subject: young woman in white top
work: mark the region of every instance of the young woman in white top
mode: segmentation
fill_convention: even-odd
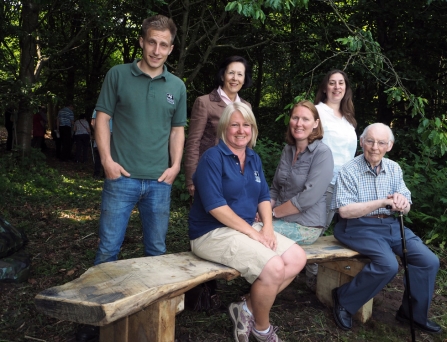
[[[324,132],[323,141],[330,149],[332,153],[334,161],[333,177],[329,186],[326,192],[326,208],[327,216],[325,230],[329,227],[335,212],[330,211],[334,185],[339,171],[342,165],[354,158],[357,147],[357,136],[355,130],[357,125],[352,98],[352,91],[347,74],[343,71],[335,69],[328,72],[321,82],[314,102],[318,111]],[[318,270],[317,264],[306,266],[307,285],[315,292],[316,276]]]
[[[326,229],[330,224],[334,214],[329,210],[332,197],[333,188],[339,171],[342,165],[354,158],[357,147],[357,136],[355,130],[357,123],[354,116],[355,115],[351,89],[348,77],[344,71],[338,70],[331,70],[326,75],[322,81],[319,88],[314,102],[318,111],[324,130],[323,142],[331,149],[334,160],[334,164],[333,177],[327,191],[326,197],[327,203],[327,211],[328,215],[326,225]]]

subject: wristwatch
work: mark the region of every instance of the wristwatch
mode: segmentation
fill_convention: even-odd
[[[276,219],[276,215],[273,208],[272,211],[272,217],[275,217]]]

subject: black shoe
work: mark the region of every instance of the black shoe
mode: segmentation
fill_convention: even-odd
[[[99,341],[99,328],[98,326],[86,325],[82,325],[79,329],[76,334],[76,341],[79,342],[90,342]]]
[[[436,323],[432,321],[428,320],[427,320],[426,324],[421,324],[415,321],[414,322],[414,327],[418,329],[427,333],[430,333],[437,334],[442,332],[442,328]],[[402,307],[400,307],[396,314],[396,319],[401,322],[410,324],[410,318],[407,317],[404,313]]]
[[[336,324],[342,329],[345,330],[350,330],[352,327],[352,316],[345,308],[340,305],[337,292],[338,288],[334,288],[332,291],[333,305],[333,313]]]

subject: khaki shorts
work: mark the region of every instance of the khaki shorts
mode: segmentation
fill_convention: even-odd
[[[258,277],[269,260],[275,256],[280,256],[292,246],[296,242],[276,232],[277,246],[276,251],[271,250],[259,242],[252,239],[246,235],[228,227],[214,229],[214,230],[194,240],[190,241],[192,252],[196,255],[201,258],[228,266],[238,270],[241,274],[249,283],[253,283]],[[263,225],[259,223],[254,223],[253,228],[260,232]]]

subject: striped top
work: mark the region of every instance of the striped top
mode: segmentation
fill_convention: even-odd
[[[58,112],[59,126],[67,126],[71,127],[71,122],[75,121],[74,120],[74,115],[73,111],[69,108],[68,107],[64,107]]]

